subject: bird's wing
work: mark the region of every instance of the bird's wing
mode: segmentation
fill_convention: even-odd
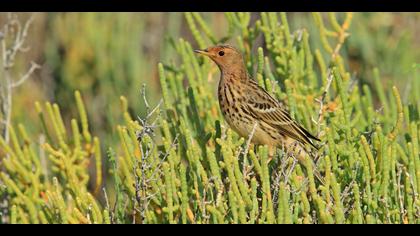
[[[250,89],[248,92],[247,106],[249,111],[258,119],[277,129],[280,133],[284,135],[292,138],[304,144],[306,143],[312,145],[313,147],[317,148],[311,140],[312,139],[320,141],[306,130],[295,121],[290,116],[288,112],[284,106],[278,101],[270,95],[263,89],[260,86],[259,89]]]

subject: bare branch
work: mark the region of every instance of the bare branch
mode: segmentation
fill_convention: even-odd
[[[29,50],[29,47],[24,47],[28,34],[29,29],[33,21],[33,15],[30,16],[23,26],[23,27],[16,14],[9,13],[7,22],[4,26],[0,36],[2,63],[2,71],[4,75],[0,80],[0,101],[0,116],[2,120],[0,123],[1,134],[7,143],[9,142],[9,128],[11,120],[13,92],[13,88],[17,87],[24,83],[36,69],[41,67],[35,63],[33,61],[29,70],[15,82],[14,77],[12,74],[11,69],[13,67],[16,56],[18,52],[25,52]],[[6,38],[10,38],[11,43],[9,46],[6,42]]]
[[[317,136],[319,136],[321,131],[321,123],[323,119],[323,116],[324,104],[326,101],[326,97],[328,93],[330,87],[332,83],[333,78],[333,74],[332,73],[331,68],[329,68],[327,74],[327,83],[322,95],[321,99],[317,99],[317,102],[319,102],[320,106],[318,114],[318,118],[317,121],[312,120],[317,124]]]
[[[252,130],[250,134],[246,143],[245,148],[242,152],[238,152],[240,153],[238,154],[243,153],[244,160],[243,163],[243,174],[245,179],[247,174],[246,168],[247,164],[247,156],[251,142],[252,139],[255,133],[258,123],[254,123],[253,129]]]
[[[10,27],[15,26],[17,29],[15,39],[11,47],[5,51],[4,59],[4,65],[5,69],[8,69],[12,67],[14,63],[15,57],[17,52],[25,52],[29,50],[29,48],[24,48],[24,44],[28,34],[29,28],[33,21],[33,15],[31,15],[29,19],[24,23],[23,30],[19,20],[15,18],[10,21],[6,26],[6,31]]]
[[[30,68],[19,80],[15,82],[10,85],[13,88],[15,88],[23,84],[34,72],[36,70],[41,68],[41,66],[32,61],[31,63],[31,67]]]

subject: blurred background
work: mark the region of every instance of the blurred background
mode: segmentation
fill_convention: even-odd
[[[46,100],[60,104],[63,118],[66,122],[78,114],[73,95],[75,89],[82,92],[90,119],[92,131],[109,145],[116,139],[115,125],[120,123],[120,95],[128,97],[131,114],[140,116],[145,112],[141,96],[142,85],[146,84],[148,101],[151,105],[156,104],[161,97],[157,69],[157,62],[167,63],[178,60],[172,45],[179,37],[189,41],[196,47],[185,17],[184,13],[13,13],[23,22],[32,15],[33,22],[29,29],[26,44],[28,51],[18,53],[13,71],[18,74],[29,69],[32,61],[42,66],[24,84],[13,91],[13,108],[12,120],[14,124],[22,123],[33,133],[37,133],[41,127],[34,127],[38,118],[34,104],[37,100],[42,101]],[[381,74],[382,84],[386,87],[394,83],[403,91],[410,89],[405,87],[406,81],[414,79],[413,67],[419,66],[420,58],[420,13],[355,13],[350,29],[351,35],[342,49],[343,55],[349,59],[348,68],[363,84],[373,84],[373,68],[378,67]],[[318,34],[314,21],[310,13],[288,13],[288,19],[292,31],[305,28],[312,34]],[[228,23],[223,13],[201,13],[217,37],[222,38],[228,34]],[[11,13],[0,13],[0,29],[1,31]],[[310,37],[311,48],[321,48],[318,37]],[[253,13],[251,24],[260,17],[258,13]],[[234,38],[227,42],[236,45]]]

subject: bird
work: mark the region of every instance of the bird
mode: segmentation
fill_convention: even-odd
[[[228,45],[217,45],[199,50],[194,50],[194,52],[208,57],[217,65],[220,71],[220,78],[217,91],[219,106],[224,118],[232,129],[243,138],[250,138],[252,144],[259,145],[266,145],[272,150],[276,148],[283,148],[290,152],[294,152],[296,159],[305,166],[309,154],[304,147],[309,144],[313,149],[319,150],[314,141],[321,141],[309,132],[295,120],[291,118],[287,108],[284,103],[274,98],[249,75],[246,68],[244,58],[241,52],[235,47]],[[323,179],[318,170],[313,168],[314,175],[323,183]],[[315,164],[311,158],[312,165],[316,165]]]

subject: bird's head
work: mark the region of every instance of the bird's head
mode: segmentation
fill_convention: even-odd
[[[219,45],[217,46],[213,46],[203,50],[194,50],[194,52],[207,56],[213,60],[219,67],[222,71],[225,70],[229,70],[237,68],[242,68],[244,65],[244,63],[242,55],[239,50],[231,46],[227,45]]]

